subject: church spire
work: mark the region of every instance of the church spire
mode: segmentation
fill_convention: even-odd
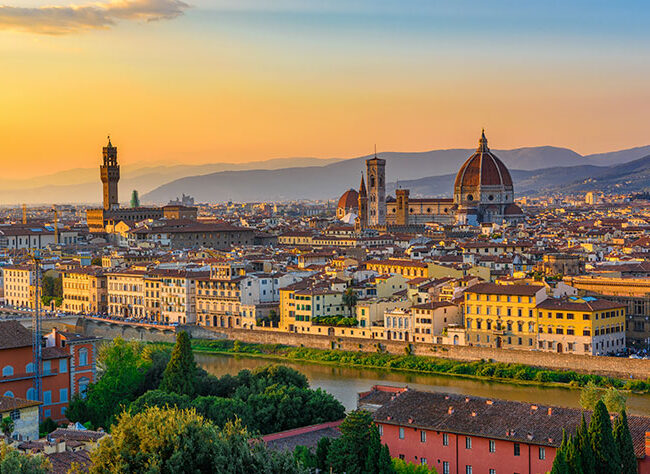
[[[363,172],[361,172],[361,180],[359,190],[359,196],[367,196],[367,193],[365,185]]]
[[[488,152],[489,150],[487,143],[487,138],[486,138],[484,129],[483,127],[481,136],[479,140],[479,145],[477,149],[478,152]]]

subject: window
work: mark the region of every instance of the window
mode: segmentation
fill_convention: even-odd
[[[8,365],[2,368],[2,376],[4,377],[11,376],[14,374],[14,370],[12,366]]]
[[[427,458],[421,458],[420,460],[420,464],[425,465],[427,465]]]
[[[489,452],[494,453],[496,450],[495,441],[493,440],[489,440]]]
[[[88,350],[84,348],[83,348],[78,351],[79,362],[79,366],[84,366],[88,365]]]
[[[44,391],[43,394],[43,401],[44,405],[48,405],[52,403],[52,392],[50,391]]]
[[[379,424],[378,427],[378,431],[380,436],[383,436],[383,425]]]
[[[447,461],[443,461],[443,474],[450,474],[450,469],[449,462]]]
[[[449,440],[448,435],[447,433],[443,433],[442,438],[443,446],[448,446],[449,444]]]
[[[59,390],[60,394],[60,402],[67,402],[68,400],[68,389],[66,388],[64,388]]]
[[[10,418],[15,421],[20,419],[20,411],[17,409],[13,410],[12,410],[10,414]]]
[[[33,388],[29,388],[26,395],[27,399],[32,401],[36,401],[38,397],[37,398],[37,393],[35,389]]]
[[[12,391],[8,391],[4,393],[4,396],[7,397],[13,397],[15,396],[13,392]]]
[[[541,460],[545,460],[545,447],[539,447],[539,459]]]
[[[496,470],[494,469],[489,469],[489,474],[496,474]]]
[[[31,362],[26,365],[26,373],[34,373],[35,371],[35,366],[33,362]]]
[[[422,443],[425,443],[426,441],[426,431],[422,431],[424,430],[420,431],[420,438]]]
[[[466,449],[471,449],[472,447],[472,438],[470,437],[466,437],[465,442],[466,440]]]
[[[399,427],[399,439],[404,439],[404,429],[403,427]]]
[[[90,379],[86,377],[82,377],[84,378],[79,379],[79,384],[78,393],[80,394],[82,398],[85,398],[89,383],[90,383]]]
[[[51,361],[44,361],[43,364],[43,374],[47,375],[51,373]]]
[[[472,466],[470,465],[466,465],[466,468],[465,473],[468,474],[472,474]]]
[[[520,444],[518,443],[514,443],[514,456],[520,456]]]

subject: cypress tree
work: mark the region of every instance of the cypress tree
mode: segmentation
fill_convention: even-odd
[[[621,464],[619,453],[614,438],[609,414],[605,405],[601,399],[595,406],[589,426],[589,434],[594,455],[595,461],[595,470],[596,474],[612,474],[620,472]]]
[[[196,373],[197,369],[191,348],[190,339],[186,331],[181,331],[177,336],[175,345],[172,351],[170,360],[164,371],[160,389],[164,391],[175,393],[182,395],[194,396],[196,391],[195,385],[196,381]]]
[[[582,472],[585,474],[595,474],[595,461],[593,451],[591,444],[586,421],[583,412],[581,422],[577,431],[575,442],[578,448],[582,465]]]
[[[566,456],[565,448],[563,444],[556,452],[555,458],[553,464],[551,471],[551,474],[569,474],[569,469]]]
[[[565,453],[569,473],[574,474],[583,474],[581,454],[580,449],[578,445],[578,441],[577,436],[569,437]]]
[[[613,435],[617,446],[621,462],[621,470],[622,474],[637,474],[637,460],[634,451],[633,441],[630,433],[625,410],[623,410],[614,423]]]

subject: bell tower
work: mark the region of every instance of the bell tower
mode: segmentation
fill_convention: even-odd
[[[120,177],[120,168],[117,162],[117,148],[113,146],[109,135],[107,146],[103,147],[103,163],[100,167],[100,174],[103,185],[103,206],[104,210],[115,209],[119,207],[118,190],[118,184]]]
[[[385,185],[385,169],[386,161],[377,157],[376,152],[374,158],[366,160],[368,187],[368,226],[386,225],[386,208]]]

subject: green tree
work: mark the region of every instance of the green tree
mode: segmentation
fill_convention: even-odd
[[[399,459],[392,459],[392,465],[394,470],[396,474],[435,474],[436,470],[425,465],[419,465],[412,463]]]
[[[616,419],[614,423],[613,434],[618,450],[621,462],[621,474],[637,474],[637,461],[634,449],[633,441],[629,429],[626,412],[623,409],[620,414]]]
[[[581,418],[581,422],[577,430],[576,436],[574,439],[580,453],[581,466],[583,474],[595,474],[595,460],[587,424],[583,413]]]
[[[342,297],[344,303],[348,309],[349,315],[351,316],[353,315],[352,310],[356,305],[358,300],[357,294],[355,290],[351,288],[347,288]]]
[[[58,428],[58,424],[51,418],[49,417],[39,424],[39,433],[41,437],[45,436]]]
[[[181,395],[160,390],[150,390],[139,397],[130,404],[129,411],[132,414],[140,413],[151,407],[185,409],[190,407],[191,399],[186,395]]]
[[[45,456],[38,454],[35,455],[22,453],[4,443],[0,443],[0,474],[45,474],[49,472],[52,466]]]
[[[603,395],[602,399],[606,406],[609,412],[621,413],[625,410],[627,397],[624,393],[617,389],[613,387],[609,387]]]
[[[15,427],[14,422],[11,417],[4,417],[0,422],[0,430],[4,435],[5,437],[9,438],[14,431]]]
[[[316,468],[324,472],[328,469],[327,459],[331,444],[331,441],[329,437],[322,437],[318,442],[316,449]]]
[[[140,207],[140,203],[139,194],[137,190],[133,190],[131,195],[130,206],[131,208],[135,208]]]
[[[337,473],[357,474],[394,473],[390,457],[386,460],[386,455],[382,455],[378,432],[372,421],[372,417],[369,412],[362,410],[350,412],[340,426],[341,436],[333,441],[329,450],[327,461],[332,470]],[[368,459],[373,455],[375,459]]]
[[[230,423],[221,431],[193,410],[165,409],[153,407],[135,415],[125,412],[120,416],[111,436],[103,439],[91,454],[92,464],[90,473],[118,472],[141,473],[182,473],[215,472],[227,474],[246,474],[250,472],[266,472],[282,474],[299,474],[307,471],[297,464],[291,454],[269,452],[262,443],[251,443],[249,433],[238,423]]]
[[[597,474],[609,474],[619,472],[621,464],[617,446],[613,436],[611,423],[609,414],[603,401],[599,400],[596,404],[589,426],[589,433],[595,460],[595,470]]]
[[[186,331],[181,331],[176,338],[176,343],[172,351],[170,360],[163,374],[163,378],[159,388],[165,391],[192,396],[196,393],[196,380],[195,380],[197,369],[192,350],[189,336]]]
[[[90,421],[95,428],[102,427],[108,429],[115,420],[117,415],[132,401],[144,392],[142,388],[146,373],[151,365],[151,360],[146,356],[150,353],[150,349],[144,349],[143,345],[137,342],[127,342],[120,338],[116,338],[111,344],[106,344],[100,347],[97,363],[99,379],[96,383],[90,384],[84,397],[77,395],[70,401],[66,416],[70,421],[83,423]]]
[[[602,390],[596,386],[596,384],[592,381],[590,381],[582,388],[580,396],[580,403],[582,408],[586,410],[593,410],[596,404],[602,397]]]

